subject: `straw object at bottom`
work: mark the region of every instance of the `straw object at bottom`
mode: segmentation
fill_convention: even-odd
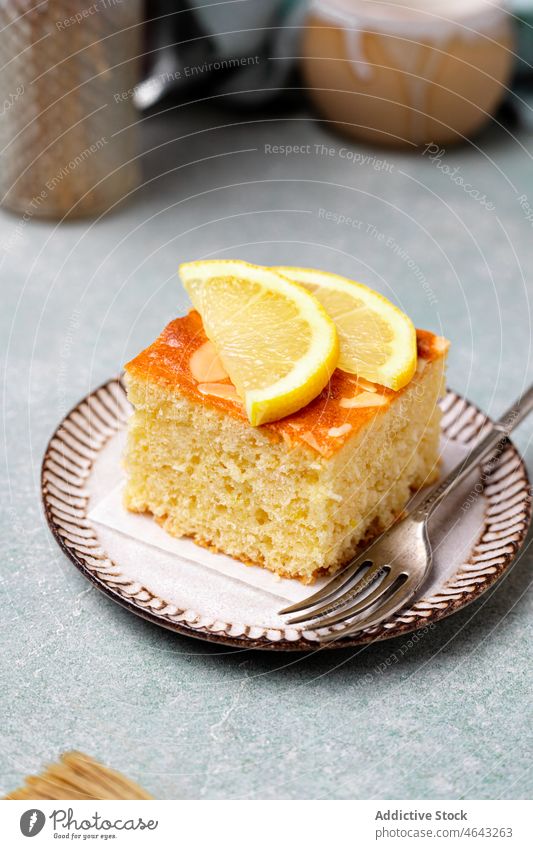
[[[80,800],[85,799],[108,800],[123,800],[152,799],[153,797],[137,784],[118,772],[107,767],[85,754],[74,751],[62,754],[59,763],[50,765],[47,770],[40,775],[26,777],[24,786],[7,795],[4,799],[13,800]]]

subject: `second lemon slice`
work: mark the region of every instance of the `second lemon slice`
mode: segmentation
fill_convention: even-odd
[[[399,390],[409,382],[415,373],[417,362],[417,350],[416,333],[413,323],[405,314],[379,293],[359,283],[338,275],[312,269],[282,266],[274,270],[303,286],[319,300],[335,323],[339,335],[340,347],[339,368],[394,390]]]
[[[259,425],[282,418],[302,408],[318,395],[327,383],[337,364],[339,349],[336,328],[319,301],[303,288],[271,270],[240,261],[213,260],[187,263],[180,265],[180,276],[194,306],[201,315],[206,333],[214,344],[239,396],[244,402],[251,425]]]

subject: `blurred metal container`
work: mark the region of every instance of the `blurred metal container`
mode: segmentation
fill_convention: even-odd
[[[36,4],[31,0],[0,0],[0,203],[23,215],[54,218],[92,216],[111,208],[139,184],[136,116],[132,95],[137,80],[141,17],[141,0],[98,0],[82,7],[67,0],[50,0]]]

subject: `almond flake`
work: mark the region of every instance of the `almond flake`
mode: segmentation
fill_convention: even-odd
[[[388,404],[388,398],[381,395],[368,392],[363,392],[351,398],[347,397],[340,400],[340,406],[346,408],[359,408],[383,406]]]
[[[224,367],[212,342],[208,340],[199,347],[191,356],[189,362],[189,368],[195,380],[199,383],[208,383],[223,380],[228,378],[228,374]]]
[[[200,383],[198,387],[199,392],[205,395],[209,395],[240,403],[240,400],[236,392],[235,388],[232,384],[212,383]]]
[[[311,431],[307,431],[301,434],[301,439],[308,444],[318,452],[321,453],[322,449],[316,439],[314,435]]]
[[[328,432],[328,436],[333,437],[340,437],[348,433],[352,430],[352,424],[346,423],[338,427],[334,427],[330,428]]]
[[[450,344],[449,340],[442,336],[436,336],[433,341],[433,345],[432,346],[434,351],[439,354],[443,354],[447,352],[449,348]]]
[[[377,392],[377,388],[376,384],[372,383],[361,377],[356,377],[356,388],[361,389],[359,390],[375,393]]]

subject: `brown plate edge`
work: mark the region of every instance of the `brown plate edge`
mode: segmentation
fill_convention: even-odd
[[[120,376],[104,382],[75,404],[65,415],[54,431],[45,449],[41,466],[41,496],[45,518],[53,537],[64,554],[88,580],[113,601],[146,621],[175,633],[208,642],[240,649],[295,652],[345,649],[394,639],[415,632],[447,617],[476,601],[497,583],[514,562],[524,545],[531,525],[532,511],[532,499],[530,479],[524,460],[514,443],[509,439],[509,446],[519,460],[519,469],[523,477],[526,491],[523,504],[526,516],[523,527],[513,545],[513,551],[506,554],[494,573],[481,584],[476,584],[473,590],[459,599],[450,599],[444,608],[435,608],[428,614],[404,623],[400,622],[393,628],[382,627],[372,632],[343,638],[337,643],[320,644],[317,640],[302,638],[295,640],[271,640],[264,638],[255,639],[248,636],[231,636],[225,633],[220,634],[203,628],[195,628],[189,625],[170,621],[126,598],[95,575],[78,556],[75,552],[66,545],[52,514],[47,498],[45,475],[45,467],[52,448],[52,443],[63,423],[85,403],[99,391],[107,388],[113,383],[123,384]],[[492,420],[473,403],[448,388],[447,393],[453,395],[481,415],[488,423]]]

